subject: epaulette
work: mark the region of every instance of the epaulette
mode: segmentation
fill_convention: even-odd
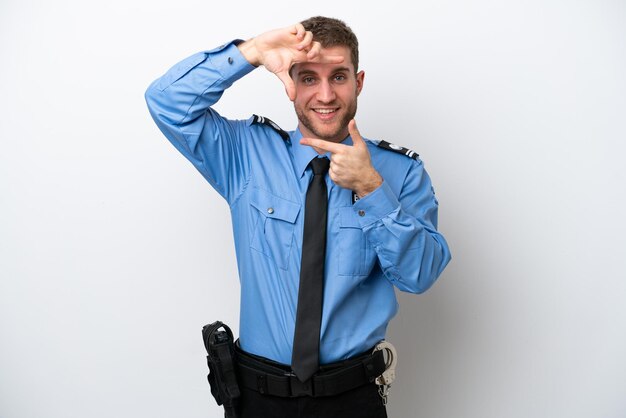
[[[379,140],[381,141],[377,144],[378,147],[394,152],[405,155],[415,160],[417,160],[419,156],[416,152],[407,148],[393,144],[383,140]]]
[[[262,124],[266,125],[270,127],[278,133],[283,139],[284,140],[289,140],[290,138],[288,133],[281,128],[274,122],[268,118],[254,114],[253,117],[253,121],[252,123],[258,124]]]

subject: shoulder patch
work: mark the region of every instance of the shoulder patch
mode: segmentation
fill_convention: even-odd
[[[281,128],[274,122],[268,118],[254,114],[253,117],[253,122],[251,123],[257,124],[261,124],[269,126],[271,128],[277,132],[283,139],[284,140],[289,140],[290,138],[288,133]]]
[[[417,160],[419,156],[416,152],[407,148],[393,144],[383,140],[379,140],[381,141],[377,144],[378,147],[394,152],[405,155],[415,160]]]

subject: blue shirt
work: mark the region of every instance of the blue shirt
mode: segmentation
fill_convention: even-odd
[[[288,133],[288,139],[284,139],[277,130],[253,117],[247,120],[228,120],[211,108],[231,84],[256,68],[247,62],[234,43],[213,50],[196,54],[177,64],[148,88],[146,98],[152,116],[160,129],[176,148],[185,156],[228,203],[231,211],[241,290],[240,343],[244,350],[284,364],[290,364],[297,306],[305,197],[312,173],[307,164],[318,155],[312,148],[300,144],[301,133],[297,130]],[[352,191],[339,187],[326,177],[329,196],[327,249],[320,351],[320,363],[339,361],[363,352],[384,338],[387,326],[398,308],[393,286],[403,291],[421,293],[432,285],[450,259],[450,253],[444,237],[436,230],[438,205],[429,178],[421,161],[377,146],[377,141],[366,140],[374,167],[384,179],[382,186],[353,204]],[[343,143],[353,143],[349,137]]]

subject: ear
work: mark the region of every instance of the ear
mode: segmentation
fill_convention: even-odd
[[[363,87],[364,79],[364,74],[365,76],[363,69],[356,74],[356,95],[358,96],[360,93]]]

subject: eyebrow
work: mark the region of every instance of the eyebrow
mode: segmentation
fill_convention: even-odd
[[[297,76],[308,75],[317,75],[317,72],[309,69],[304,69],[297,72]],[[345,67],[338,67],[334,69],[333,69],[332,73],[342,72],[349,72],[350,68],[343,66]]]

